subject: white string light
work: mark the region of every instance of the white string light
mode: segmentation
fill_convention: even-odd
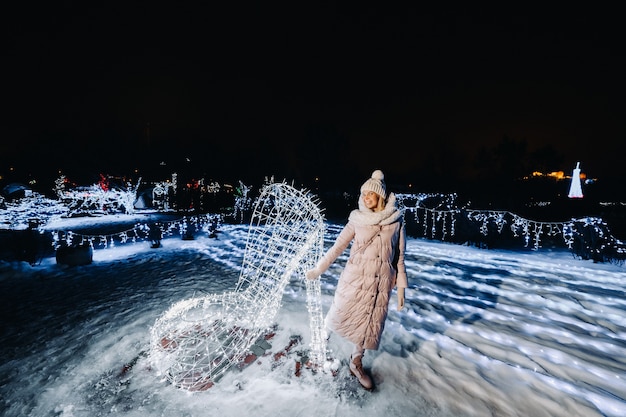
[[[472,222],[479,224],[480,233],[486,237],[489,233],[489,226],[494,224],[498,233],[502,233],[506,224],[510,224],[510,228],[514,237],[524,237],[524,247],[528,247],[532,239],[534,250],[541,248],[541,236],[555,237],[560,235],[567,246],[571,249],[576,236],[580,234],[573,225],[577,223],[583,223],[585,228],[594,228],[593,234],[609,242],[597,248],[588,249],[597,252],[604,250],[609,246],[613,247],[617,257],[623,257],[623,243],[612,236],[607,236],[606,226],[601,219],[587,218],[578,219],[562,222],[540,222],[524,218],[508,211],[490,210],[480,210],[455,207],[456,194],[423,194],[398,194],[398,200],[402,209],[406,211],[413,212],[416,222],[420,224],[420,212],[423,212],[422,220],[423,235],[436,239],[438,229],[441,231],[440,239],[445,240],[447,236],[455,236],[457,218],[462,215]],[[436,207],[429,207],[425,205],[427,201],[435,203]]]
[[[55,230],[51,231],[53,238],[52,245],[56,249],[60,246],[59,242],[64,242],[65,245],[71,246],[75,243],[79,244],[88,243],[95,249],[105,249],[109,247],[113,247],[117,244],[133,243],[150,240],[149,235],[150,227],[150,223],[137,223],[133,228],[110,234],[101,234],[95,235],[78,233],[71,231]],[[222,215],[216,214],[212,215],[200,215],[189,217],[184,217],[180,219],[166,222],[158,222],[163,230],[163,234],[170,237],[176,235],[184,236],[187,229],[192,225],[193,229],[205,233],[210,233],[210,230],[223,222]]]
[[[68,181],[62,174],[55,182],[55,190],[59,199],[69,210],[69,216],[85,213],[92,213],[98,211],[123,211],[127,214],[133,214],[137,193],[137,189],[141,181],[141,177],[138,181],[136,186],[129,186],[126,190],[113,189],[109,189],[101,184],[94,184],[90,186],[66,190],[65,187]]]

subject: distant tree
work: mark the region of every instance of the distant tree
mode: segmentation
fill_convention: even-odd
[[[560,153],[551,145],[546,145],[531,152],[529,156],[529,163],[531,170],[546,173],[558,170],[564,160],[564,156]]]
[[[303,140],[293,142],[290,164],[296,178],[301,178],[307,185],[313,179],[306,177],[312,173],[320,176],[320,186],[334,188],[338,190],[344,189],[349,181],[346,177],[346,172],[354,171],[354,165],[358,160],[351,157],[351,150],[349,144],[349,139],[334,121],[326,121],[309,124],[303,132]]]
[[[452,187],[460,181],[464,180],[466,176],[466,167],[465,154],[451,143],[446,137],[440,137],[441,140],[437,140],[438,144],[436,152],[431,159],[433,166],[432,171],[437,177],[437,183],[445,188],[440,191],[447,191],[446,188]]]
[[[473,162],[473,166],[475,170],[477,179],[482,180],[493,178],[495,175],[497,170],[496,167],[496,163],[493,151],[485,146],[481,146],[476,152]]]
[[[526,174],[528,170],[527,162],[528,160],[527,142],[524,140],[517,141],[505,135],[494,149],[494,155],[498,173],[505,180],[511,180],[519,178]]]

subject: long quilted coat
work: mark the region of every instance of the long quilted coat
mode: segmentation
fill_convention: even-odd
[[[320,273],[325,272],[334,261],[341,255],[351,242],[350,256],[340,277],[332,305],[326,318],[327,328],[364,349],[378,349],[388,310],[390,294],[394,287],[407,288],[407,279],[404,261],[405,239],[405,230],[401,212],[397,208],[395,195],[391,192],[385,210],[378,212],[368,210],[359,197],[359,209],[352,211],[345,226],[332,247],[328,250],[319,262],[317,268]]]

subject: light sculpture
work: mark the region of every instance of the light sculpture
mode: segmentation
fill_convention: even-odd
[[[322,255],[325,229],[323,217],[317,205],[307,193],[284,183],[265,184],[254,206],[239,278],[234,291],[186,299],[176,303],[157,319],[151,330],[150,358],[157,371],[175,386],[190,391],[206,390],[219,380],[228,369],[241,364],[253,344],[271,328],[280,306],[284,289],[293,276],[303,278],[306,270],[313,268]],[[323,325],[320,280],[306,281],[307,306],[310,317],[311,336],[309,358],[309,365],[315,369],[325,370],[326,365],[326,332]]]
[[[583,198],[583,196],[580,178],[580,173],[581,171],[580,166],[580,162],[578,162],[574,170],[573,170],[570,187],[568,195],[569,198]]]
[[[82,187],[70,190],[65,189],[66,180],[64,175],[55,181],[55,190],[60,201],[68,207],[69,211],[68,215],[71,216],[84,213],[91,213],[97,211],[123,211],[127,214],[134,214],[134,203],[137,198],[137,190],[141,182],[141,177],[137,182],[137,186],[129,186],[126,190],[111,189],[103,182],[86,187]]]

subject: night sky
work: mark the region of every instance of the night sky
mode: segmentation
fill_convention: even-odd
[[[5,10],[3,60],[3,131],[0,146],[0,175],[25,175],[53,179],[59,170],[85,183],[99,174],[126,175],[136,171],[150,178],[166,179],[173,170],[181,170],[191,176],[229,180],[255,180],[269,174],[306,183],[316,176],[326,183],[361,182],[376,168],[384,169],[389,183],[414,183],[425,188],[502,172],[486,168],[485,156],[499,149],[517,149],[520,169],[564,170],[568,175],[578,160],[587,176],[603,179],[623,176],[623,162],[626,149],[624,27],[617,10],[595,6],[537,7],[510,5],[481,10],[474,7],[379,6],[260,2],[202,6],[152,2],[116,5],[112,2],[48,2],[44,5],[25,3]],[[511,159],[498,152],[500,166]]]

